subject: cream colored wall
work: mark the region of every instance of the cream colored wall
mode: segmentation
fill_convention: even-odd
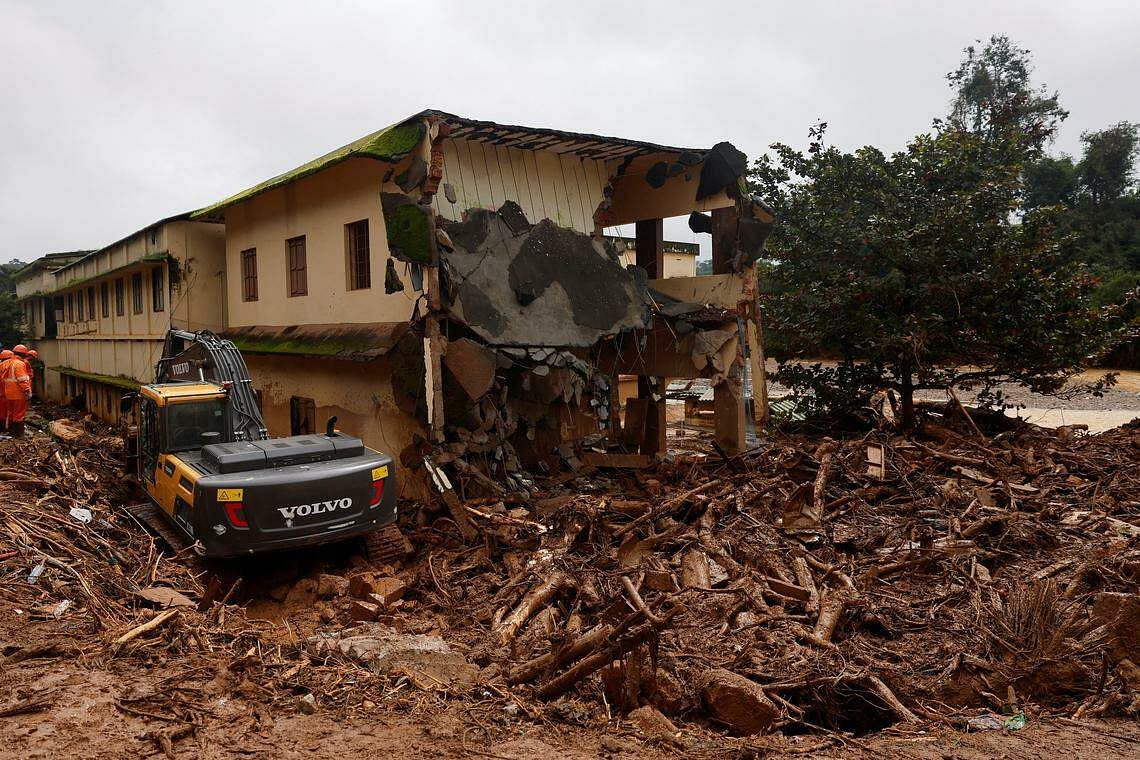
[[[318,429],[322,432],[328,417],[338,417],[337,428],[343,432],[359,437],[370,447],[388,454],[398,460],[399,454],[411,441],[414,434],[427,435],[419,421],[395,407],[390,380],[391,367],[385,358],[363,363],[301,357],[246,354],[245,358],[255,390],[261,391],[263,416],[272,437],[290,435],[290,399],[294,396],[314,399]],[[417,490],[419,483],[413,478],[401,477],[401,495],[407,498],[418,498],[424,495]]]
[[[224,325],[223,285],[224,249],[224,229],[221,225],[180,220],[149,228],[107,248],[77,264],[57,271],[53,276],[61,289],[51,295],[63,298],[64,320],[57,323],[58,337],[54,361],[44,363],[49,367],[59,365],[94,374],[129,377],[141,382],[153,381],[155,364],[160,357],[165,335],[171,324],[188,329],[221,329]],[[152,270],[163,270],[163,311],[153,310]],[[142,262],[143,256],[165,254],[177,260],[182,276],[178,284],[171,283],[171,267],[167,262]],[[74,322],[68,322],[67,295],[74,299],[80,289],[85,294],[82,314],[76,307]],[[136,314],[133,307],[132,282],[134,273],[141,273],[142,311]],[[114,287],[119,280],[124,284],[124,314],[118,314]],[[102,282],[107,282],[108,313],[104,317],[101,290]],[[93,293],[95,297],[95,317],[89,320],[87,301]]]
[[[696,255],[690,254],[665,252],[663,256],[665,278],[696,276]],[[632,265],[636,263],[636,253],[634,249],[628,248],[620,255],[624,265]]]
[[[176,327],[193,331],[205,329],[219,331],[226,326],[225,286],[226,278],[225,225],[199,222],[179,221],[167,225],[168,252],[180,263],[181,281],[173,286],[171,322]]]
[[[230,326],[402,322],[409,320],[415,301],[403,263],[396,263],[406,291],[389,295],[385,293],[384,280],[388,254],[380,201],[381,185],[391,166],[371,159],[355,158],[261,195],[226,210],[226,299]],[[349,291],[344,225],[367,218],[369,225],[371,288]],[[306,237],[307,279],[308,295],[288,297],[287,239],[302,235]],[[257,249],[258,301],[242,301],[241,251]],[[390,183],[385,189],[390,192],[401,192]]]
[[[594,230],[593,214],[602,200],[604,187],[616,165],[547,151],[527,151],[468,140],[445,139],[442,143],[444,154],[444,173],[440,188],[432,200],[436,213],[452,220],[460,219],[464,210],[477,207],[496,209],[506,200],[513,200],[519,204],[530,221],[535,222],[548,218],[561,226],[592,234]],[[447,200],[442,183],[452,184],[456,198],[454,203]]]

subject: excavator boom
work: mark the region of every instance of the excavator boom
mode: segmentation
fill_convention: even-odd
[[[228,389],[231,404],[234,441],[266,440],[270,436],[259,411],[248,370],[239,349],[230,341],[222,338],[207,330],[192,332],[170,328],[165,338],[163,354],[156,366],[156,383],[187,381],[213,382]]]

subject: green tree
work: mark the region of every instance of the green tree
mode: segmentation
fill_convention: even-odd
[[[1058,92],[1050,92],[1043,86],[1035,88],[1031,82],[1033,69],[1030,51],[1015,45],[1006,35],[994,35],[980,49],[973,45],[964,49],[965,56],[958,68],[946,76],[955,94],[948,120],[953,128],[971,132],[989,141],[997,148],[1010,145],[1000,137],[1012,128],[1021,132],[1017,150],[1029,147],[1039,152],[1052,140],[1060,123],[1069,115],[1060,105]]]
[[[14,259],[5,264],[0,264],[0,345],[7,348],[21,342],[26,338],[26,334],[22,310],[17,300],[13,275],[17,271],[25,266],[24,262]]]
[[[1121,198],[1132,185],[1134,164],[1137,156],[1138,140],[1138,125],[1127,122],[1121,122],[1104,130],[1082,133],[1081,138],[1084,148],[1084,154],[1077,168],[1081,188],[1093,206],[1102,207]]]
[[[1024,171],[1026,188],[1025,195],[1025,207],[1031,209],[1046,206],[1061,205],[1072,207],[1077,201],[1080,183],[1076,164],[1070,156],[1061,155],[1057,157],[1047,156],[1027,164]]]
[[[1093,354],[1111,345],[1116,312],[1092,304],[1093,281],[1078,265],[1065,261],[1055,206],[1023,212],[1023,164],[1013,159],[995,164],[994,156],[1023,157],[1036,154],[1036,136],[1012,127],[980,134],[945,125],[928,134],[919,134],[901,151],[889,156],[870,146],[850,153],[823,144],[822,128],[806,154],[782,144],[753,165],[751,186],[775,208],[779,222],[768,243],[776,261],[764,303],[780,367],[776,379],[800,391],[810,390],[819,408],[836,413],[862,405],[879,389],[892,388],[900,394],[904,424],[912,425],[914,391],[1015,380],[1041,392],[1053,392]],[[805,365],[801,360],[838,354],[839,366]]]

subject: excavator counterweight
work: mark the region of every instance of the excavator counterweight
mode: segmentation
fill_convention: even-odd
[[[396,483],[392,457],[366,447],[360,439],[335,431],[333,417],[323,434],[313,433],[270,439],[244,360],[233,343],[209,332],[168,331],[153,383],[142,386],[130,400],[137,422],[137,441],[134,447],[138,477],[151,502],[179,535],[205,556],[226,557],[326,543],[372,532],[395,521]]]

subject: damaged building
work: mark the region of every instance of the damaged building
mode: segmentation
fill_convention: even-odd
[[[80,278],[83,286],[113,293],[115,278],[165,267],[166,275],[141,275],[141,287],[168,288],[172,322],[184,311],[200,315],[177,326],[214,329],[243,349],[266,421],[274,435],[322,430],[327,418],[379,449],[403,456],[409,497],[450,471],[497,491],[529,471],[579,467],[583,461],[647,462],[665,451],[665,384],[669,378],[709,378],[714,386],[717,442],[728,452],[744,447],[745,414],[766,415],[754,266],[773,221],[770,210],[744,191],[745,156],[726,141],[698,150],[624,139],[484,122],[428,110],[198,211],[165,223],[196,231],[198,249],[143,244],[133,260],[94,256]],[[692,230],[711,235],[713,275],[666,277],[663,219],[687,215]],[[125,369],[87,367],[77,352],[60,352],[55,372],[145,382],[156,355]],[[82,328],[61,327],[60,336],[81,333],[87,342],[116,338],[113,316],[105,327],[98,317]],[[62,282],[34,292],[43,304],[68,298]],[[636,396],[627,400],[619,390],[619,376],[637,377]],[[745,405],[744,378],[750,368],[759,403]],[[47,392],[64,400],[76,389],[50,381]],[[183,304],[197,303],[201,286],[210,316]],[[624,224],[636,230],[629,240],[609,234]],[[670,253],[695,256],[695,250],[675,247]]]

